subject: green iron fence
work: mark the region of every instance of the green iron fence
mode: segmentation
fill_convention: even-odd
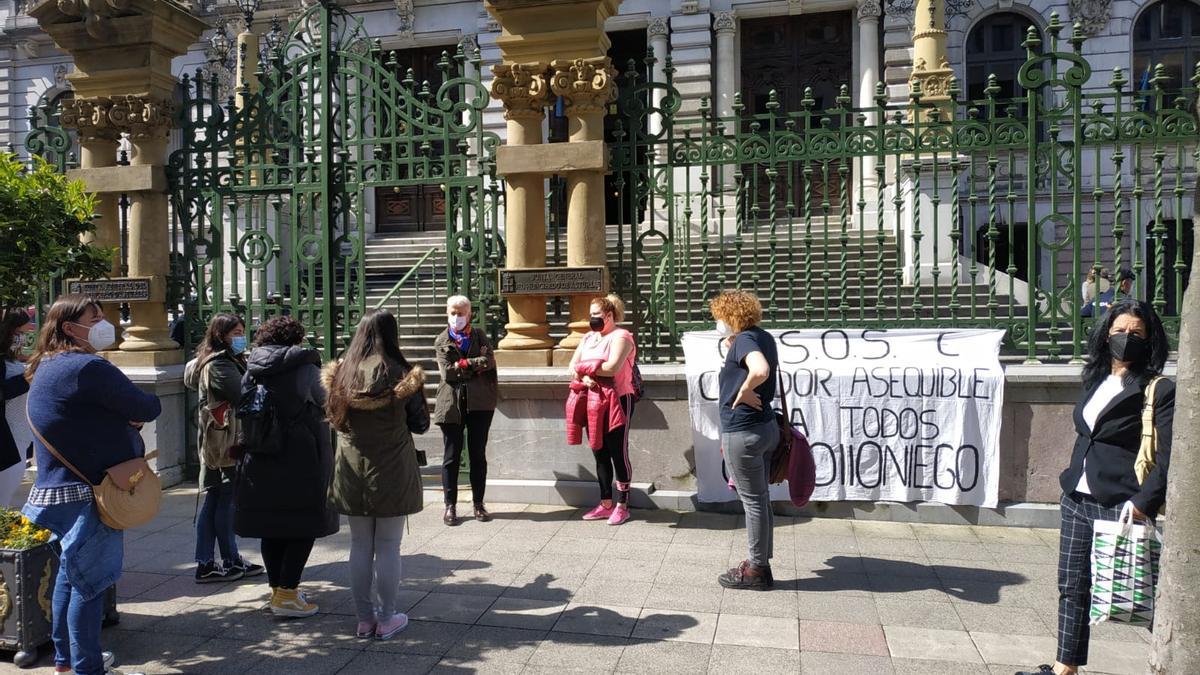
[[[1002,100],[993,77],[981,100],[965,100],[956,81],[940,83],[949,98],[940,101],[915,87],[905,104],[892,104],[879,84],[873,107],[852,107],[847,86],[830,106],[819,109],[809,89],[797,110],[784,110],[773,91],[757,113],[737,99],[731,115],[719,116],[705,99],[694,112],[683,113],[668,58],[665,83],[644,78],[654,60],[629,64],[620,82],[619,121],[612,142],[612,184],[621,201],[614,227],[620,243],[609,251],[615,285],[632,302],[642,352],[670,361],[679,357],[679,333],[710,326],[705,301],[723,287],[753,288],[764,301],[767,324],[780,327],[993,327],[1007,330],[1006,352],[1030,360],[1079,360],[1089,326],[1082,286],[1089,270],[1132,268],[1138,276],[1131,294],[1151,302],[1175,336],[1188,267],[1198,131],[1193,112],[1200,70],[1188,88],[1167,91],[1161,69],[1139,90],[1117,69],[1106,87],[1097,88],[1082,52],[1083,38],[1053,16],[1044,46],[1034,30],[1024,40],[1029,58],[1019,72],[1020,96]]]
[[[253,93],[243,82],[237,93],[244,103],[221,97],[218,77],[200,72],[184,81],[178,124],[182,131],[182,147],[171,155],[168,170],[172,196],[174,256],[189,332],[195,337],[215,311],[237,311],[253,324],[278,313],[292,313],[310,329],[309,341],[333,357],[347,344],[366,307],[370,290],[363,257],[368,203],[378,188],[430,188],[443,199],[447,260],[444,291],[469,293],[488,309],[481,316],[494,315],[501,302],[489,280],[500,260],[499,201],[502,192],[494,181],[494,152],[499,139],[483,131],[480,117],[489,97],[480,80],[463,74],[469,61],[478,73],[479,54],[445,53],[439,64],[442,84],[417,83],[397,52],[386,50],[365,34],[361,21],[329,1],[309,7],[292,25],[257,77],[261,85]]]

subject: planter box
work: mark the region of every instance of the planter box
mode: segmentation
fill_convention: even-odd
[[[52,601],[59,564],[57,544],[48,543],[33,548],[19,551],[0,549],[0,650],[15,651],[14,664],[26,668],[36,662],[38,649],[51,640]],[[120,620],[116,610],[115,586],[106,592],[104,625],[110,625]]]

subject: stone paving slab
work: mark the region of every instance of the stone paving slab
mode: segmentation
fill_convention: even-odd
[[[940,675],[1002,675],[1053,659],[1057,594],[1054,579],[1058,532],[1010,528],[777,517],[774,570],[778,586],[770,592],[729,591],[716,584],[716,575],[745,556],[742,516],[634,510],[632,520],[621,528],[581,520],[582,508],[492,503],[495,521],[445,528],[434,506],[411,518],[403,545],[404,577],[399,606],[413,618],[407,630],[389,642],[356,640],[348,568],[348,528],[316,543],[303,586],[322,611],[311,619],[279,621],[262,610],[268,594],[264,577],[198,587],[192,580],[194,490],[169,490],[161,516],[147,527],[127,533],[124,577],[118,587],[122,623],[103,632],[104,643],[131,669],[152,673],[644,673],[760,673]],[[1090,675],[1144,673],[1150,633],[1127,626],[1101,625],[1093,629]],[[38,668],[47,673],[52,663],[49,647],[42,650]],[[245,541],[243,553],[257,561],[257,543]],[[0,673],[22,672],[1,663]]]

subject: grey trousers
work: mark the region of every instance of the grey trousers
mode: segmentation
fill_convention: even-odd
[[[349,516],[351,535],[350,566],[351,572],[351,585],[357,616],[360,621],[387,620],[395,613],[401,575],[400,546],[406,520],[405,516],[384,518]]]
[[[779,428],[773,420],[755,428],[722,434],[722,444],[725,454],[724,459],[744,508],[749,548],[747,560],[754,566],[768,566],[773,553],[773,516],[769,493],[769,478],[770,458],[778,443]]]

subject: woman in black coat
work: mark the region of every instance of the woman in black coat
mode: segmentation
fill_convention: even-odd
[[[280,316],[269,320],[258,329],[243,381],[243,398],[251,396],[259,383],[267,389],[276,412],[276,421],[283,434],[278,452],[266,452],[248,443],[239,462],[235,491],[235,532],[240,536],[262,539],[262,554],[272,592],[270,610],[278,616],[307,617],[319,611],[297,588],[315,540],[338,532],[338,515],[328,507],[327,494],[332,476],[333,456],[330,431],[324,419],[325,392],[320,381],[320,357],[318,351],[300,346],[304,337],[304,327],[292,317]]]
[[[1141,443],[1143,409],[1150,382],[1162,372],[1170,347],[1161,321],[1149,304],[1127,298],[1118,301],[1094,328],[1089,338],[1089,356],[1083,371],[1084,395],[1074,410],[1075,441],[1070,463],[1060,477],[1063,494],[1060,501],[1061,519],[1058,583],[1060,592],[1057,660],[1054,666],[1043,665],[1022,675],[1050,673],[1070,675],[1087,663],[1092,579],[1089,561],[1095,520],[1117,521],[1124,504],[1131,501],[1133,518],[1144,521],[1154,520],[1165,500],[1171,448],[1175,384],[1163,378],[1154,386],[1153,410],[1157,444],[1156,465],[1140,484],[1134,467]]]

